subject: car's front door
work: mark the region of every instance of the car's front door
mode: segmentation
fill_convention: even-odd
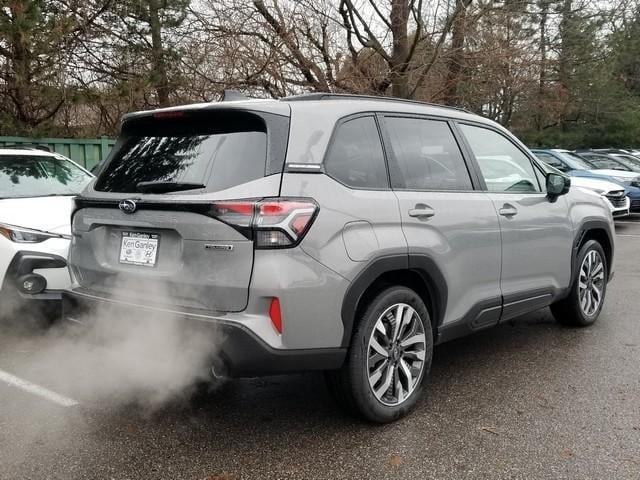
[[[504,302],[502,319],[512,318],[521,313],[549,304],[555,294],[570,285],[573,234],[565,197],[549,198],[546,193],[540,172],[526,153],[504,133],[476,125],[460,123],[458,127],[466,140],[467,145],[475,158],[489,195],[499,216],[502,238],[502,259],[501,286]]]
[[[443,328],[440,334],[460,323],[470,323],[475,329],[497,323],[501,312],[500,273],[500,230],[496,212],[487,194],[474,188],[475,171],[470,173],[448,121],[435,118],[402,116],[387,114],[381,117],[387,150],[392,187],[399,200],[402,228],[407,241],[411,264],[423,261],[432,262],[431,267],[439,270],[447,292],[443,307]]]

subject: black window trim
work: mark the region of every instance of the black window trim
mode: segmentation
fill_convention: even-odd
[[[516,138],[506,134],[501,130],[490,124],[468,120],[460,120],[455,120],[457,130],[470,158],[471,158],[479,176],[483,191],[487,193],[540,195],[546,196],[546,186],[540,185],[539,179],[535,173],[536,168],[544,173],[544,168],[541,168],[536,159],[528,151],[524,145]],[[534,175],[540,191],[536,192],[508,191],[490,191],[486,184],[476,157],[462,131],[460,130],[459,125],[467,125],[486,129],[494,132],[501,136],[511,143],[528,158],[534,171]]]
[[[352,114],[339,118],[335,123],[326,149],[321,164],[323,173],[341,185],[351,190],[366,191],[391,191],[390,172],[389,173],[388,157],[384,142],[380,123],[375,111],[365,111]],[[357,187],[349,185],[332,175],[327,169],[326,162],[334,145],[337,134],[342,125],[350,121],[368,117],[373,118],[377,131],[383,155],[383,159],[386,175],[386,180],[387,186],[382,188],[366,187]]]
[[[455,127],[455,121],[451,118],[443,116],[398,112],[377,112],[377,115],[380,119],[384,147],[387,154],[388,170],[390,175],[390,163],[393,162],[395,168],[399,168],[398,162],[391,147],[391,140],[387,126],[385,123],[385,118],[410,118],[443,122],[447,124],[460,151],[463,161],[471,182],[472,189],[427,189],[391,187],[394,191],[423,192],[446,193],[473,193],[481,191],[482,186],[476,170],[473,165],[470,165],[469,158],[466,154]]]

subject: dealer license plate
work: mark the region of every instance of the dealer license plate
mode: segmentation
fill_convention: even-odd
[[[156,265],[159,241],[159,234],[136,232],[122,232],[122,238],[119,262],[125,264],[152,267]]]

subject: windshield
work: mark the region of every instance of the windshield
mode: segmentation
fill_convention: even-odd
[[[615,155],[616,160],[623,164],[627,167],[633,169],[637,169],[640,165],[640,159],[630,155],[619,154]]]
[[[631,169],[622,164],[622,163],[613,157],[607,155],[601,154],[589,154],[588,157],[590,162],[595,165],[599,169],[605,169],[626,171],[630,171]]]
[[[0,198],[19,198],[62,195],[76,195],[81,192],[90,180],[91,176],[72,162],[63,158],[48,156],[10,155],[0,155]]]
[[[577,154],[570,152],[557,152],[557,154],[561,156],[572,169],[577,170],[588,170],[596,168],[595,166],[585,159]]]

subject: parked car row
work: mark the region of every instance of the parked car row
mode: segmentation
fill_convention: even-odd
[[[348,410],[374,422],[390,422],[410,412],[426,387],[434,346],[548,306],[559,323],[586,328],[598,319],[614,269],[615,234],[613,216],[629,211],[629,190],[639,185],[636,172],[595,167],[581,156],[564,151],[537,151],[541,161],[504,127],[463,110],[396,99],[327,94],[311,94],[274,100],[241,99],[129,114],[123,118],[121,137],[93,180],[88,172],[62,157],[32,152],[0,151],[0,268],[10,292],[34,298],[62,293],[63,319],[80,328],[98,322],[135,322],[147,314],[157,321],[178,316],[185,324],[223,337],[209,366],[213,375],[238,377],[325,370],[330,393]],[[90,315],[108,305],[110,315]],[[77,194],[72,212],[68,199]]]
[[[533,149],[532,151],[540,160],[562,172],[571,176],[572,185],[591,190],[603,196],[608,203],[614,217],[623,217],[632,212],[640,212],[640,157],[633,153],[640,155],[640,151],[634,150],[630,151],[610,149],[586,150],[573,151],[562,149]]]

